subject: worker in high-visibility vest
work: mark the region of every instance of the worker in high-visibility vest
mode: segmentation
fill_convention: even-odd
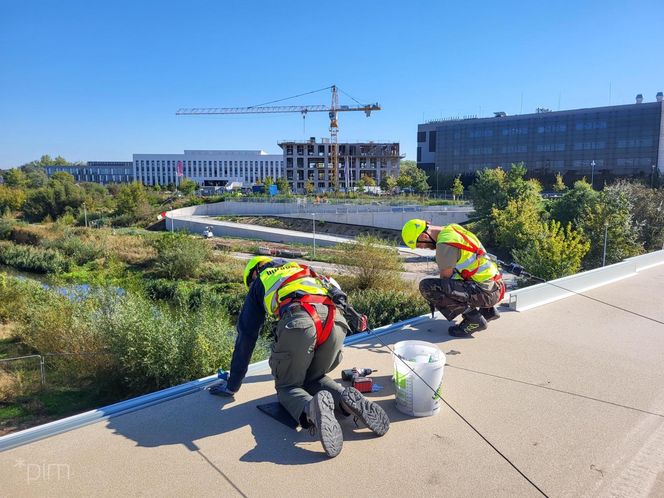
[[[389,419],[381,407],[365,398],[356,388],[342,386],[326,375],[338,366],[342,358],[343,343],[348,330],[362,331],[366,329],[366,317],[357,313],[347,303],[347,297],[333,279],[318,275],[305,265],[264,256],[255,256],[245,266],[244,279],[248,292],[237,323],[237,336],[228,379],[210,389],[210,393],[225,396],[234,396],[239,389],[247,371],[266,313],[279,317],[269,361],[280,403],[301,426],[317,431],[327,456],[334,457],[341,451],[343,443],[342,431],[334,412],[335,408],[347,416],[353,415],[380,437],[389,430]],[[351,320],[351,327],[344,316],[344,312]]]
[[[439,278],[426,278],[421,281],[419,286],[421,294],[429,303],[432,309],[437,308],[450,322],[460,315],[464,316],[461,323],[450,326],[449,330],[450,336],[465,337],[487,328],[487,322],[498,319],[500,315],[495,306],[504,296],[505,289],[501,275],[496,265],[487,254],[479,239],[471,232],[456,224],[441,226],[431,225],[420,219],[412,219],[405,223],[402,230],[402,237],[408,248],[428,248],[436,251],[436,260],[440,273]]]

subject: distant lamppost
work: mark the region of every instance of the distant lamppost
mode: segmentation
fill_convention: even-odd
[[[607,240],[608,226],[608,222],[605,222],[604,225],[605,229],[604,240],[603,253],[602,266],[605,266],[606,254]]]
[[[315,259],[316,255],[316,242],[315,238],[316,234],[315,229],[315,213],[312,213],[313,227],[313,256]]]
[[[595,162],[593,159],[591,162],[591,187],[594,188],[594,172]]]
[[[654,182],[654,175],[656,166],[657,165],[653,163],[651,169],[651,188],[653,188]]]

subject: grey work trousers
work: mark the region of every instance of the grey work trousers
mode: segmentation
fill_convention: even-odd
[[[341,363],[343,342],[349,329],[343,314],[338,309],[335,314],[335,323],[327,340],[316,349],[316,330],[313,320],[300,304],[293,303],[283,314],[278,322],[269,362],[275,381],[275,386],[279,401],[294,419],[306,427],[308,423],[302,415],[305,407],[315,394],[324,389],[331,393],[338,408],[344,387],[326,375]],[[323,326],[326,322],[328,311],[326,306],[315,304],[315,309],[321,320]]]
[[[503,282],[491,282],[488,289],[484,289],[472,281],[466,281],[448,278],[426,278],[420,281],[419,288],[422,295],[430,304],[434,306],[450,321],[469,307],[474,308],[489,308],[497,304],[501,295]]]

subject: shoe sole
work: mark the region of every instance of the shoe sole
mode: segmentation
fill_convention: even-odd
[[[326,391],[320,391],[315,398],[315,424],[319,434],[320,440],[326,453],[330,457],[335,457],[341,452],[343,445],[343,436],[341,428],[334,414],[334,400],[331,394]]]
[[[358,418],[371,430],[378,436],[382,436],[389,430],[390,422],[384,410],[378,405],[368,400],[355,388],[349,387],[342,392],[341,399],[354,416]]]

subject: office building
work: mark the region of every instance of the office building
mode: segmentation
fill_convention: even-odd
[[[533,114],[509,116],[502,112],[496,112],[494,117],[487,118],[467,117],[428,122],[418,125],[417,144],[417,165],[430,173],[453,175],[472,173],[485,168],[508,167],[513,163],[524,162],[530,173],[543,175],[559,172],[575,178],[600,174],[623,176],[650,176],[657,168],[664,173],[664,130],[663,95],[660,91],[652,102],[644,102],[642,95],[638,95],[634,104],[559,111],[539,109]]]
[[[93,182],[102,184],[117,183],[126,183],[134,181],[133,166],[131,162],[113,161],[92,161],[82,164],[51,166],[45,166],[44,169],[49,178],[54,172],[66,172],[72,175],[77,183],[84,182]]]
[[[399,150],[399,143],[366,142],[338,143],[338,189],[347,190],[353,188],[358,180],[366,175],[374,179],[378,186],[387,175],[398,176],[401,157]],[[319,142],[313,137],[306,141],[283,141],[278,144],[282,149],[286,178],[291,188],[294,193],[304,193],[306,182],[312,182],[315,192],[324,192],[332,190],[334,186],[331,155],[331,144],[327,138]]]
[[[133,167],[135,179],[146,185],[176,185],[182,177],[194,180],[199,186],[224,186],[234,183],[249,186],[269,176],[275,179],[283,175],[283,160],[282,155],[272,155],[260,150],[185,150],[183,154],[133,154]],[[181,172],[181,177],[178,176],[178,167]]]

